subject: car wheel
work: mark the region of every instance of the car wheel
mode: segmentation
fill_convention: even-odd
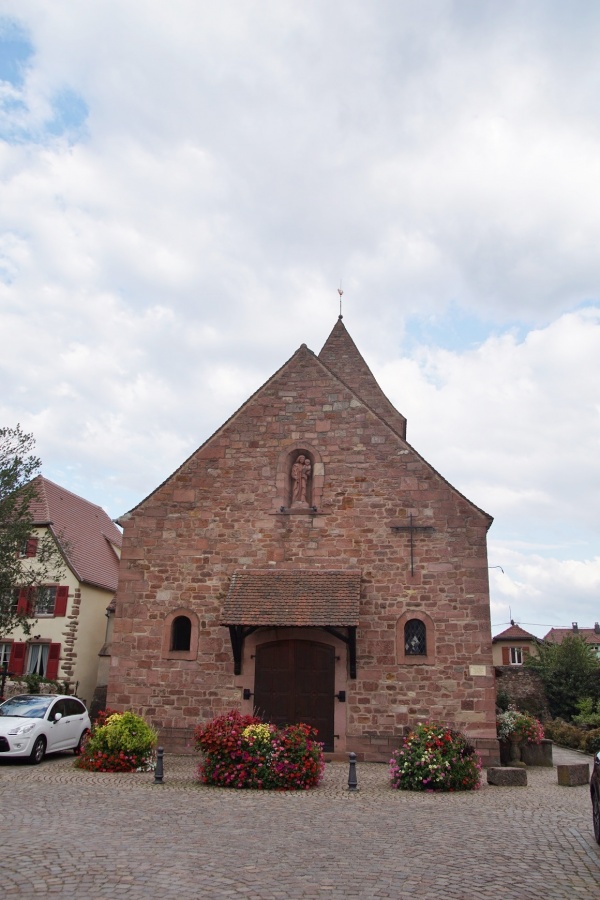
[[[600,844],[600,797],[597,791],[594,791],[592,798],[593,825],[594,829],[594,835],[597,843]]]
[[[39,736],[34,743],[29,759],[32,764],[40,764],[44,757],[46,748],[46,742],[43,736]]]
[[[90,735],[89,729],[85,729],[81,735],[78,743],[74,749],[74,754],[77,756],[81,755],[84,747]]]

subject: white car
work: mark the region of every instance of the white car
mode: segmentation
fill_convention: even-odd
[[[73,749],[77,755],[81,750],[82,745],[90,731],[91,725],[87,709],[81,701],[73,696],[32,694],[12,696],[0,705],[0,758],[28,758],[32,764],[41,763],[46,753]]]

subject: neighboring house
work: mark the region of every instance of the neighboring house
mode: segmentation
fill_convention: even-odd
[[[586,643],[592,646],[597,656],[600,657],[600,623],[596,622],[593,628],[582,628],[578,626],[578,623],[574,622],[571,628],[553,628],[545,635],[544,640],[551,643],[561,644],[566,635],[578,636],[584,639]]]
[[[87,702],[91,701],[96,683],[99,651],[105,639],[106,624],[105,613],[117,587],[121,532],[102,509],[39,475],[36,481],[38,498],[32,509],[34,531],[23,553],[23,565],[36,556],[38,541],[47,530],[57,543],[64,561],[63,574],[52,582],[34,589],[22,590],[16,600],[20,609],[35,619],[30,636],[26,636],[20,628],[0,638],[0,662],[8,660],[9,671],[16,675],[33,674],[68,682],[70,689]]]
[[[492,639],[493,651],[494,666],[521,666],[530,654],[536,655],[539,639],[511,621],[510,627]]]
[[[117,595],[107,705],[116,709],[133,708],[160,728],[162,744],[184,748],[197,724],[233,708],[249,714],[255,709],[275,723],[304,721],[316,727],[327,751],[387,761],[406,729],[429,718],[463,729],[489,763],[498,760],[486,540],[492,518],[456,490],[406,442],[406,419],[389,403],[348,333],[340,317],[318,357],[304,345],[251,398],[169,478],[119,522],[124,526],[123,554]]]

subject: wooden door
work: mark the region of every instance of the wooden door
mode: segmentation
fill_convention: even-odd
[[[317,729],[320,740],[328,751],[333,751],[334,730],[335,650],[333,646],[317,642],[297,640],[285,640],[258,645],[256,650],[255,711],[266,720],[280,726],[304,722]]]

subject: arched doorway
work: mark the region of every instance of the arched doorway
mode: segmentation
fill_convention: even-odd
[[[284,725],[304,722],[316,728],[326,751],[333,751],[334,739],[335,648],[331,645],[307,640],[283,640],[261,644],[256,647],[254,703],[255,709],[266,720],[278,725]]]

